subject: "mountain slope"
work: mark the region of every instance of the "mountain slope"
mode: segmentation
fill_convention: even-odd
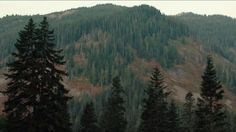
[[[157,65],[161,67],[170,91],[172,91],[172,97],[183,103],[185,94],[189,91],[193,91],[195,96],[199,96],[199,88],[201,80],[201,76],[205,65],[205,58],[210,53],[212,54],[217,66],[218,75],[224,82],[226,93],[225,103],[232,109],[236,109],[236,97],[232,92],[236,87],[235,69],[236,65],[233,59],[236,57],[235,52],[235,41],[233,36],[236,31],[231,31],[236,21],[230,18],[220,17],[214,18],[192,14],[185,14],[177,16],[167,16],[163,14],[158,10],[152,7],[145,5],[130,8],[106,4],[108,5],[99,5],[94,7],[73,9],[61,12],[52,13],[46,15],[49,19],[51,25],[55,30],[55,40],[59,47],[64,49],[65,57],[67,61],[66,68],[69,74],[65,81],[65,86],[71,90],[71,94],[76,97],[70,104],[74,131],[78,128],[77,123],[83,101],[78,102],[82,96],[89,96],[82,91],[87,91],[96,97],[96,108],[99,113],[109,91],[108,90],[112,77],[116,75],[121,75],[122,83],[125,89],[127,95],[126,99],[127,117],[129,121],[128,127],[130,131],[134,131],[138,123],[138,119],[140,112],[140,105],[143,95],[143,89],[146,87],[152,68]],[[17,33],[31,17],[37,22],[41,21],[43,16],[36,15],[34,16],[8,16],[0,19],[0,49],[3,49],[0,54],[1,71],[4,72],[6,62],[11,60],[10,54],[14,49],[14,43],[17,38]],[[5,87],[4,81],[1,81],[1,87]],[[224,34],[218,31],[225,29]],[[209,30],[205,30],[208,26]]]
[[[216,54],[220,57],[223,57],[219,59],[221,60],[217,60],[217,65],[218,75],[225,84],[235,92],[236,86],[236,77],[234,76],[236,73],[236,57],[235,59],[236,53],[236,19],[231,18],[226,16],[217,15],[205,16],[198,15],[191,13],[182,13],[182,14],[175,17],[174,18],[181,21],[182,22],[189,27],[190,31],[190,34],[196,38],[203,46],[204,50],[211,53]],[[221,63],[222,59],[226,61],[226,63]]]

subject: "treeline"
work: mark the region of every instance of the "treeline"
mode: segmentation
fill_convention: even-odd
[[[177,16],[173,17],[174,19],[179,20],[189,27],[190,32],[191,36],[192,36],[202,43],[204,44],[203,47],[207,52],[212,52],[217,54],[221,56],[226,60],[230,62],[232,64],[218,63],[216,64],[216,68],[218,71],[218,75],[222,82],[228,86],[232,91],[236,92],[235,88],[236,84],[236,78],[234,75],[236,74],[235,69],[236,60],[234,56],[235,56],[235,50],[231,50],[235,48],[236,44],[236,40],[235,36],[236,32],[236,23],[235,19],[226,16],[216,15],[211,15],[207,16],[199,15],[191,13],[184,13],[184,14]]]
[[[67,71],[71,78],[75,76],[85,76],[89,78],[93,84],[99,85],[97,84],[105,85],[111,83],[111,74],[117,72],[117,69],[126,69],[131,62],[131,60],[137,57],[147,59],[155,59],[165,68],[171,67],[173,65],[184,62],[183,57],[179,54],[175,44],[170,44],[169,41],[176,38],[190,35],[198,41],[201,41],[203,49],[217,54],[224,58],[228,59],[230,63],[234,62],[235,54],[234,50],[235,42],[235,20],[228,17],[218,16],[203,16],[192,14],[175,16],[176,19],[172,19],[173,17],[163,15],[156,9],[145,5],[132,8],[123,7],[111,5],[100,5],[90,8],[80,8],[67,11],[72,14],[62,15],[64,12],[53,13],[48,15],[50,23],[55,30],[55,39],[57,46],[65,49],[64,53],[67,60]],[[15,50],[13,44],[17,37],[17,33],[23,26],[30,16],[8,16],[1,19],[0,24],[0,48],[5,50],[0,53],[1,62],[0,63],[1,67],[5,67],[6,62],[10,60],[9,54]],[[218,75],[222,82],[234,91],[236,84],[236,79],[234,75],[235,68],[235,64],[221,63],[216,63],[216,67],[218,71]],[[81,37],[86,35],[90,35],[94,37],[99,46],[94,48],[86,47],[87,43],[85,42],[79,43],[83,45],[81,49],[77,49],[76,46]],[[82,54],[89,60],[86,67],[82,66],[75,61],[74,58],[77,53]],[[109,39],[105,42],[101,41],[98,34],[102,34],[107,33]],[[32,16],[35,21],[39,21],[43,16],[38,15]],[[120,60],[120,66],[112,61],[116,59]],[[94,72],[95,67],[100,70]],[[105,64],[103,60],[108,60]],[[98,79],[97,75],[102,77]],[[120,71],[118,72],[124,72],[124,70]]]
[[[55,44],[59,47],[64,49],[63,52],[66,61],[66,69],[69,79],[81,77],[88,79],[88,82],[101,87],[105,87],[112,83],[112,77],[121,73],[121,79],[125,92],[129,96],[125,106],[126,110],[126,115],[128,119],[128,125],[131,130],[136,126],[141,109],[139,109],[144,94],[143,87],[145,87],[145,82],[137,76],[136,72],[133,72],[132,65],[136,60],[155,61],[162,65],[163,68],[170,68],[174,65],[184,62],[182,55],[178,51],[175,44],[171,43],[171,41],[181,37],[187,36],[189,30],[183,24],[177,23],[154,8],[146,5],[138,6],[133,8],[119,7],[112,5],[101,5],[90,8],[81,8],[68,11],[69,12],[66,16],[61,12],[47,15],[51,26],[55,29]],[[2,59],[3,67],[6,66],[4,62],[11,61],[9,54],[15,50],[13,43],[17,35],[4,35],[9,32],[3,33],[0,32],[0,45],[1,49],[5,49]],[[0,24],[0,28],[10,30],[15,33],[21,28],[23,24],[29,17],[14,16],[3,18],[8,22]],[[73,115],[72,120],[73,125],[79,123],[79,119],[81,111],[82,110],[79,104],[84,102],[79,102],[75,99],[72,99],[69,106],[70,107],[69,112]],[[105,92],[96,97],[96,109],[101,110],[104,98],[110,93]],[[40,16],[33,16],[35,22],[41,21]],[[149,72],[151,70],[143,66],[143,73]],[[12,37],[9,41],[7,36]],[[77,129],[76,125],[72,128]],[[7,26],[2,26],[6,24]]]
[[[166,16],[159,11],[152,7],[145,5],[130,8],[111,5],[100,5],[90,8],[80,8],[63,12],[48,14],[49,20],[55,31],[55,39],[57,46],[66,49],[64,50],[65,58],[68,60],[67,65],[67,70],[70,77],[78,76],[82,75],[88,77],[93,84],[98,84],[105,85],[111,83],[111,74],[118,72],[124,72],[135,57],[150,60],[152,59],[157,61],[165,68],[169,68],[174,65],[184,62],[183,58],[178,52],[175,45],[169,43],[170,41],[180,37],[185,37],[190,35],[197,40],[202,42],[202,46],[206,52],[212,52],[228,60],[231,64],[216,63],[216,67],[218,71],[218,75],[224,84],[225,84],[234,91],[236,84],[236,79],[234,75],[235,67],[235,53],[234,49],[235,45],[235,20],[227,17],[217,16],[203,16],[191,14],[176,16],[172,17]],[[0,65],[2,69],[6,66],[6,62],[10,61],[10,53],[15,50],[14,45],[17,34],[16,34],[23,26],[30,16],[8,16],[0,19],[0,48],[5,50],[1,51],[0,58],[1,60]],[[90,34],[98,44],[94,47],[86,47],[87,42],[79,42],[82,37]],[[84,56],[88,61],[86,66],[84,67],[73,59],[77,53]],[[108,34],[108,38],[106,42],[102,41],[97,34]],[[35,21],[39,22],[42,16],[38,15],[33,16]],[[80,43],[81,47],[77,50],[76,45]],[[120,60],[118,65],[114,60]],[[94,68],[99,69],[95,72]],[[106,59],[106,63],[102,61]],[[100,78],[96,76],[103,76]],[[132,83],[128,81],[129,85]]]
[[[217,81],[215,72],[211,58],[208,58],[208,65],[204,74],[201,89],[201,93],[200,97],[193,96],[190,92],[186,96],[186,104],[183,106],[175,102],[171,99],[160,72],[159,69],[155,69],[152,75],[148,86],[135,76],[130,70],[128,66],[134,58],[143,56],[143,59],[157,59],[165,69],[182,61],[182,57],[178,54],[175,45],[168,44],[170,40],[187,35],[187,29],[181,24],[176,23],[169,19],[153,8],[146,6],[143,6],[125,10],[117,16],[100,16],[93,21],[85,20],[80,23],[75,25],[71,24],[72,19],[68,19],[66,25],[57,27],[56,30],[63,27],[60,31],[61,35],[56,34],[56,40],[54,40],[53,31],[49,27],[46,17],[38,26],[31,20],[19,34],[19,38],[15,46],[16,52],[14,52],[11,61],[8,65],[9,74],[6,75],[10,81],[7,88],[4,92],[9,98],[5,104],[5,109],[7,120],[7,126],[8,131],[24,131],[55,132],[78,131],[101,131],[108,132],[117,130],[117,132],[124,131],[130,132],[155,130],[156,131],[183,131],[188,130],[196,132],[220,131],[233,132],[235,131],[233,123],[229,120],[228,113],[223,105],[221,101],[223,97],[222,88],[221,84]],[[86,104],[84,108],[74,99],[69,102],[69,110],[66,103],[69,99],[66,95],[68,91],[64,89],[62,82],[62,77],[66,74],[61,69],[60,65],[65,64],[61,55],[63,51],[55,49],[56,45],[62,46],[65,42],[70,41],[66,47],[64,53],[68,60],[67,67],[69,75],[74,76],[84,75],[94,84],[106,85],[113,82],[112,88],[95,97],[94,101],[89,100]],[[114,38],[108,38],[109,41],[100,41],[96,46],[86,47],[86,43],[82,43],[80,48],[76,50],[74,42],[85,34],[89,34],[91,32],[99,34],[99,30],[105,31],[115,36]],[[76,53],[84,54],[88,61],[86,67],[81,67],[74,62],[73,58]],[[100,40],[100,35],[95,35],[96,40]],[[116,74],[121,75],[119,80],[119,77],[112,78]],[[68,109],[70,116],[70,121],[67,111]],[[150,21],[145,20],[150,17]],[[81,110],[82,114],[77,113]],[[65,27],[69,25],[70,29]],[[123,23],[124,19],[128,20]]]
[[[174,45],[169,44],[169,40],[184,36],[188,34],[188,29],[183,24],[172,21],[169,17],[162,14],[154,8],[146,5],[144,5],[132,8],[128,8],[111,5],[102,5],[91,8],[80,8],[77,10],[70,10],[71,14],[61,17],[62,13],[49,14],[48,18],[55,31],[55,41],[58,47],[66,49],[64,51],[65,57],[68,61],[67,66],[68,75],[73,76],[83,75],[89,78],[94,85],[100,83],[107,84],[112,82],[110,78],[108,83],[93,75],[94,74],[108,78],[109,74],[115,73],[115,69],[123,69],[127,67],[135,57],[158,60],[163,67],[168,68],[175,64],[183,62],[183,59]],[[11,31],[0,33],[1,42],[0,43],[1,48],[8,50],[2,52],[1,58],[3,62],[0,64],[3,68],[5,66],[5,62],[9,61],[9,54],[15,50],[13,45],[14,41],[17,37],[17,34],[13,34],[23,27],[24,22],[30,17],[26,16],[22,17],[18,16],[10,16],[2,19],[2,24],[0,28]],[[78,54],[83,54],[89,62],[87,64],[85,68],[75,62],[74,56]],[[94,37],[90,39],[93,40],[97,43],[90,46],[84,42],[80,42],[80,39],[90,35]],[[108,34],[107,41],[104,42],[102,38],[98,38],[104,34]],[[118,59],[122,60],[121,64],[117,65],[113,60]],[[36,22],[40,20],[40,16],[32,16]],[[92,73],[94,64],[98,70],[97,73]],[[77,43],[81,43],[79,49],[75,47]],[[106,63],[102,62],[106,59]]]
[[[166,84],[164,83],[164,79],[159,68],[155,68],[150,78],[149,84],[145,90],[145,97],[142,104],[142,112],[140,116],[140,121],[136,130],[132,130],[130,131],[143,132],[234,132],[235,130],[228,114],[227,109],[222,102],[223,96],[224,91],[220,82],[216,76],[216,71],[213,64],[212,58],[209,56],[207,60],[207,65],[204,73],[202,77],[201,90],[200,96],[195,96],[190,92],[187,93],[185,97],[185,102],[182,106],[176,103],[170,96],[170,92],[168,92]],[[86,104],[83,110],[79,127],[78,132],[125,132],[125,131],[130,132],[127,128],[127,120],[125,114],[125,109],[124,105],[127,98],[122,86],[118,77],[114,77],[108,100],[105,104],[100,118],[96,114],[93,103],[92,99]],[[180,106],[182,110],[180,113]]]
[[[62,50],[57,50],[55,47],[53,30],[51,30],[47,21],[46,16],[41,23],[37,27],[31,18],[23,30],[19,32],[19,37],[15,45],[16,51],[12,53],[12,62],[7,64],[8,73],[5,75],[8,80],[7,87],[2,93],[8,98],[4,104],[4,111],[6,119],[6,124],[2,127],[8,132],[71,132],[70,119],[67,107],[67,101],[71,98],[67,96],[68,90],[65,89],[62,82],[64,77],[67,73],[58,67],[65,64],[64,58],[61,54]]]
[[[140,58],[150,60],[157,60],[163,67],[168,68],[172,67],[174,64],[178,64],[184,61],[182,57],[177,50],[176,46],[169,43],[170,40],[187,35],[189,30],[183,24],[174,22],[166,16],[160,13],[160,11],[146,5],[144,5],[137,7],[124,9],[111,15],[102,16],[96,17],[91,20],[87,19],[77,23],[73,24],[73,26],[63,25],[59,27],[55,28],[55,30],[60,30],[60,33],[63,33],[60,38],[65,38],[70,40],[70,42],[77,39],[78,45],[72,44],[65,50],[65,56],[69,61],[67,64],[67,70],[71,77],[83,75],[89,78],[92,83],[95,84],[105,85],[111,83],[111,75],[118,72],[123,72],[127,69],[129,64],[136,58]],[[80,64],[76,63],[74,59],[75,55],[82,55],[87,61],[84,67]],[[68,16],[72,21],[79,19],[72,16]],[[71,34],[69,36],[65,34],[65,33]],[[68,41],[64,42],[61,43],[68,43]]]

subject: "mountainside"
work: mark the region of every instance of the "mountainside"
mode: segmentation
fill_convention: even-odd
[[[182,15],[175,17],[177,19],[181,21],[186,25],[188,26],[190,31],[192,35],[193,36],[202,43],[204,47],[203,47],[206,51],[211,52],[218,55],[224,59],[228,63],[221,63],[222,59],[218,61],[220,61],[218,65],[217,66],[219,72],[218,73],[222,80],[226,84],[234,91],[235,91],[236,81],[236,77],[234,76],[236,73],[236,67],[235,69],[236,60],[235,56],[236,54],[236,19],[235,19],[228,17],[219,15],[205,16],[198,15],[190,13],[183,13]]]
[[[130,8],[106,4],[108,5],[99,5],[94,7],[73,9],[61,12],[47,14],[50,24],[55,29],[56,44],[63,49],[67,62],[66,67],[69,77],[65,79],[65,84],[71,91],[70,93],[76,97],[70,104],[73,123],[77,123],[81,107],[77,105],[81,96],[88,96],[80,91],[87,91],[96,96],[96,108],[99,112],[102,104],[102,100],[106,99],[107,89],[111,82],[112,77],[117,74],[121,76],[122,83],[127,93],[127,116],[129,120],[129,130],[135,131],[132,127],[136,127],[138,122],[137,119],[140,113],[140,105],[143,95],[143,90],[146,86],[150,72],[155,65],[161,66],[165,77],[165,81],[169,84],[168,88],[172,93],[172,97],[182,103],[185,95],[189,90],[193,92],[195,96],[199,96],[199,89],[201,81],[201,77],[205,64],[206,57],[209,53],[213,55],[219,77],[223,82],[226,92],[225,102],[228,107],[234,109],[236,108],[236,97],[234,93],[236,92],[236,57],[236,20],[223,16],[204,16],[187,13],[176,16],[167,16],[163,14],[158,10],[152,7],[145,5]],[[17,34],[23,27],[31,17],[37,22],[41,20],[43,16],[39,15],[34,16],[7,16],[0,19],[0,55],[1,73],[5,73],[5,66],[6,62],[11,61],[10,53],[14,50],[14,44],[17,38]],[[1,74],[0,85],[1,89],[5,87],[5,82]],[[74,126],[75,131],[78,128]]]

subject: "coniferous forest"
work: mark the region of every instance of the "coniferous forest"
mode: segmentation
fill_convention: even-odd
[[[203,16],[190,13],[185,13],[174,16],[168,16],[153,7],[145,5],[130,7],[118,6],[108,4],[100,5],[89,8],[81,8],[48,14],[43,16],[39,15],[29,16],[7,16],[0,19],[0,49],[5,49],[0,51],[0,83],[2,101],[2,111],[0,121],[0,131],[7,132],[236,132],[236,94],[236,59],[236,36],[236,20],[225,16],[216,15],[210,16]]]

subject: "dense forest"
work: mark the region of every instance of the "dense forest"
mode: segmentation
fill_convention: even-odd
[[[205,132],[206,130],[223,132],[227,131],[231,132],[235,131],[235,120],[233,110],[236,108],[234,103],[229,105],[221,102],[226,102],[235,96],[236,86],[236,80],[235,76],[236,68],[235,52],[236,46],[235,34],[236,20],[223,16],[203,16],[190,13],[186,13],[175,16],[167,16],[163,14],[158,10],[152,7],[145,5],[130,8],[106,4],[108,5],[99,5],[94,7],[73,9],[62,12],[51,13],[46,15],[51,29],[54,29],[54,42],[56,47],[63,50],[62,52],[65,56],[66,63],[61,68],[67,72],[69,76],[63,77],[66,81],[66,88],[72,91],[68,94],[73,96],[68,102],[68,111],[70,115],[71,127],[73,132],[84,131],[125,132],[148,131],[153,130],[167,132],[179,131],[194,132]],[[43,16],[39,15],[31,16],[20,16],[15,15],[4,17],[0,19],[0,48],[3,49],[0,54],[0,63],[2,71],[9,70],[9,63],[14,62],[15,58],[11,54],[19,48],[16,43],[19,39],[18,32],[23,30],[30,17],[36,22],[35,27],[42,26],[42,22]],[[73,91],[75,86],[71,85],[71,82],[79,82],[76,87],[86,87],[82,89]],[[190,75],[196,73],[198,78],[193,75],[185,78],[179,78],[186,74],[184,70],[188,71]],[[222,89],[231,94],[223,95]],[[184,90],[182,94],[178,94],[178,90]],[[218,82],[217,78],[222,81],[223,86]],[[65,116],[65,128],[68,121]],[[94,87],[85,89],[89,85]],[[213,65],[213,59],[215,63],[215,69]],[[55,62],[62,64],[59,60]],[[210,53],[212,57],[207,57]],[[194,64],[189,66],[189,62]],[[46,113],[51,111],[44,110]]]
[[[180,20],[183,22],[188,26],[191,33],[195,38],[203,43],[206,51],[213,52],[221,56],[229,62],[231,63],[227,64],[221,63],[222,64],[216,66],[219,72],[218,74],[225,83],[227,85],[233,90],[235,89],[236,84],[236,80],[234,75],[236,74],[235,67],[236,61],[235,57],[236,49],[235,51],[236,44],[236,40],[235,36],[236,26],[235,19],[228,17],[219,15],[205,16],[198,15],[191,13],[183,13],[183,14],[175,18]]]

